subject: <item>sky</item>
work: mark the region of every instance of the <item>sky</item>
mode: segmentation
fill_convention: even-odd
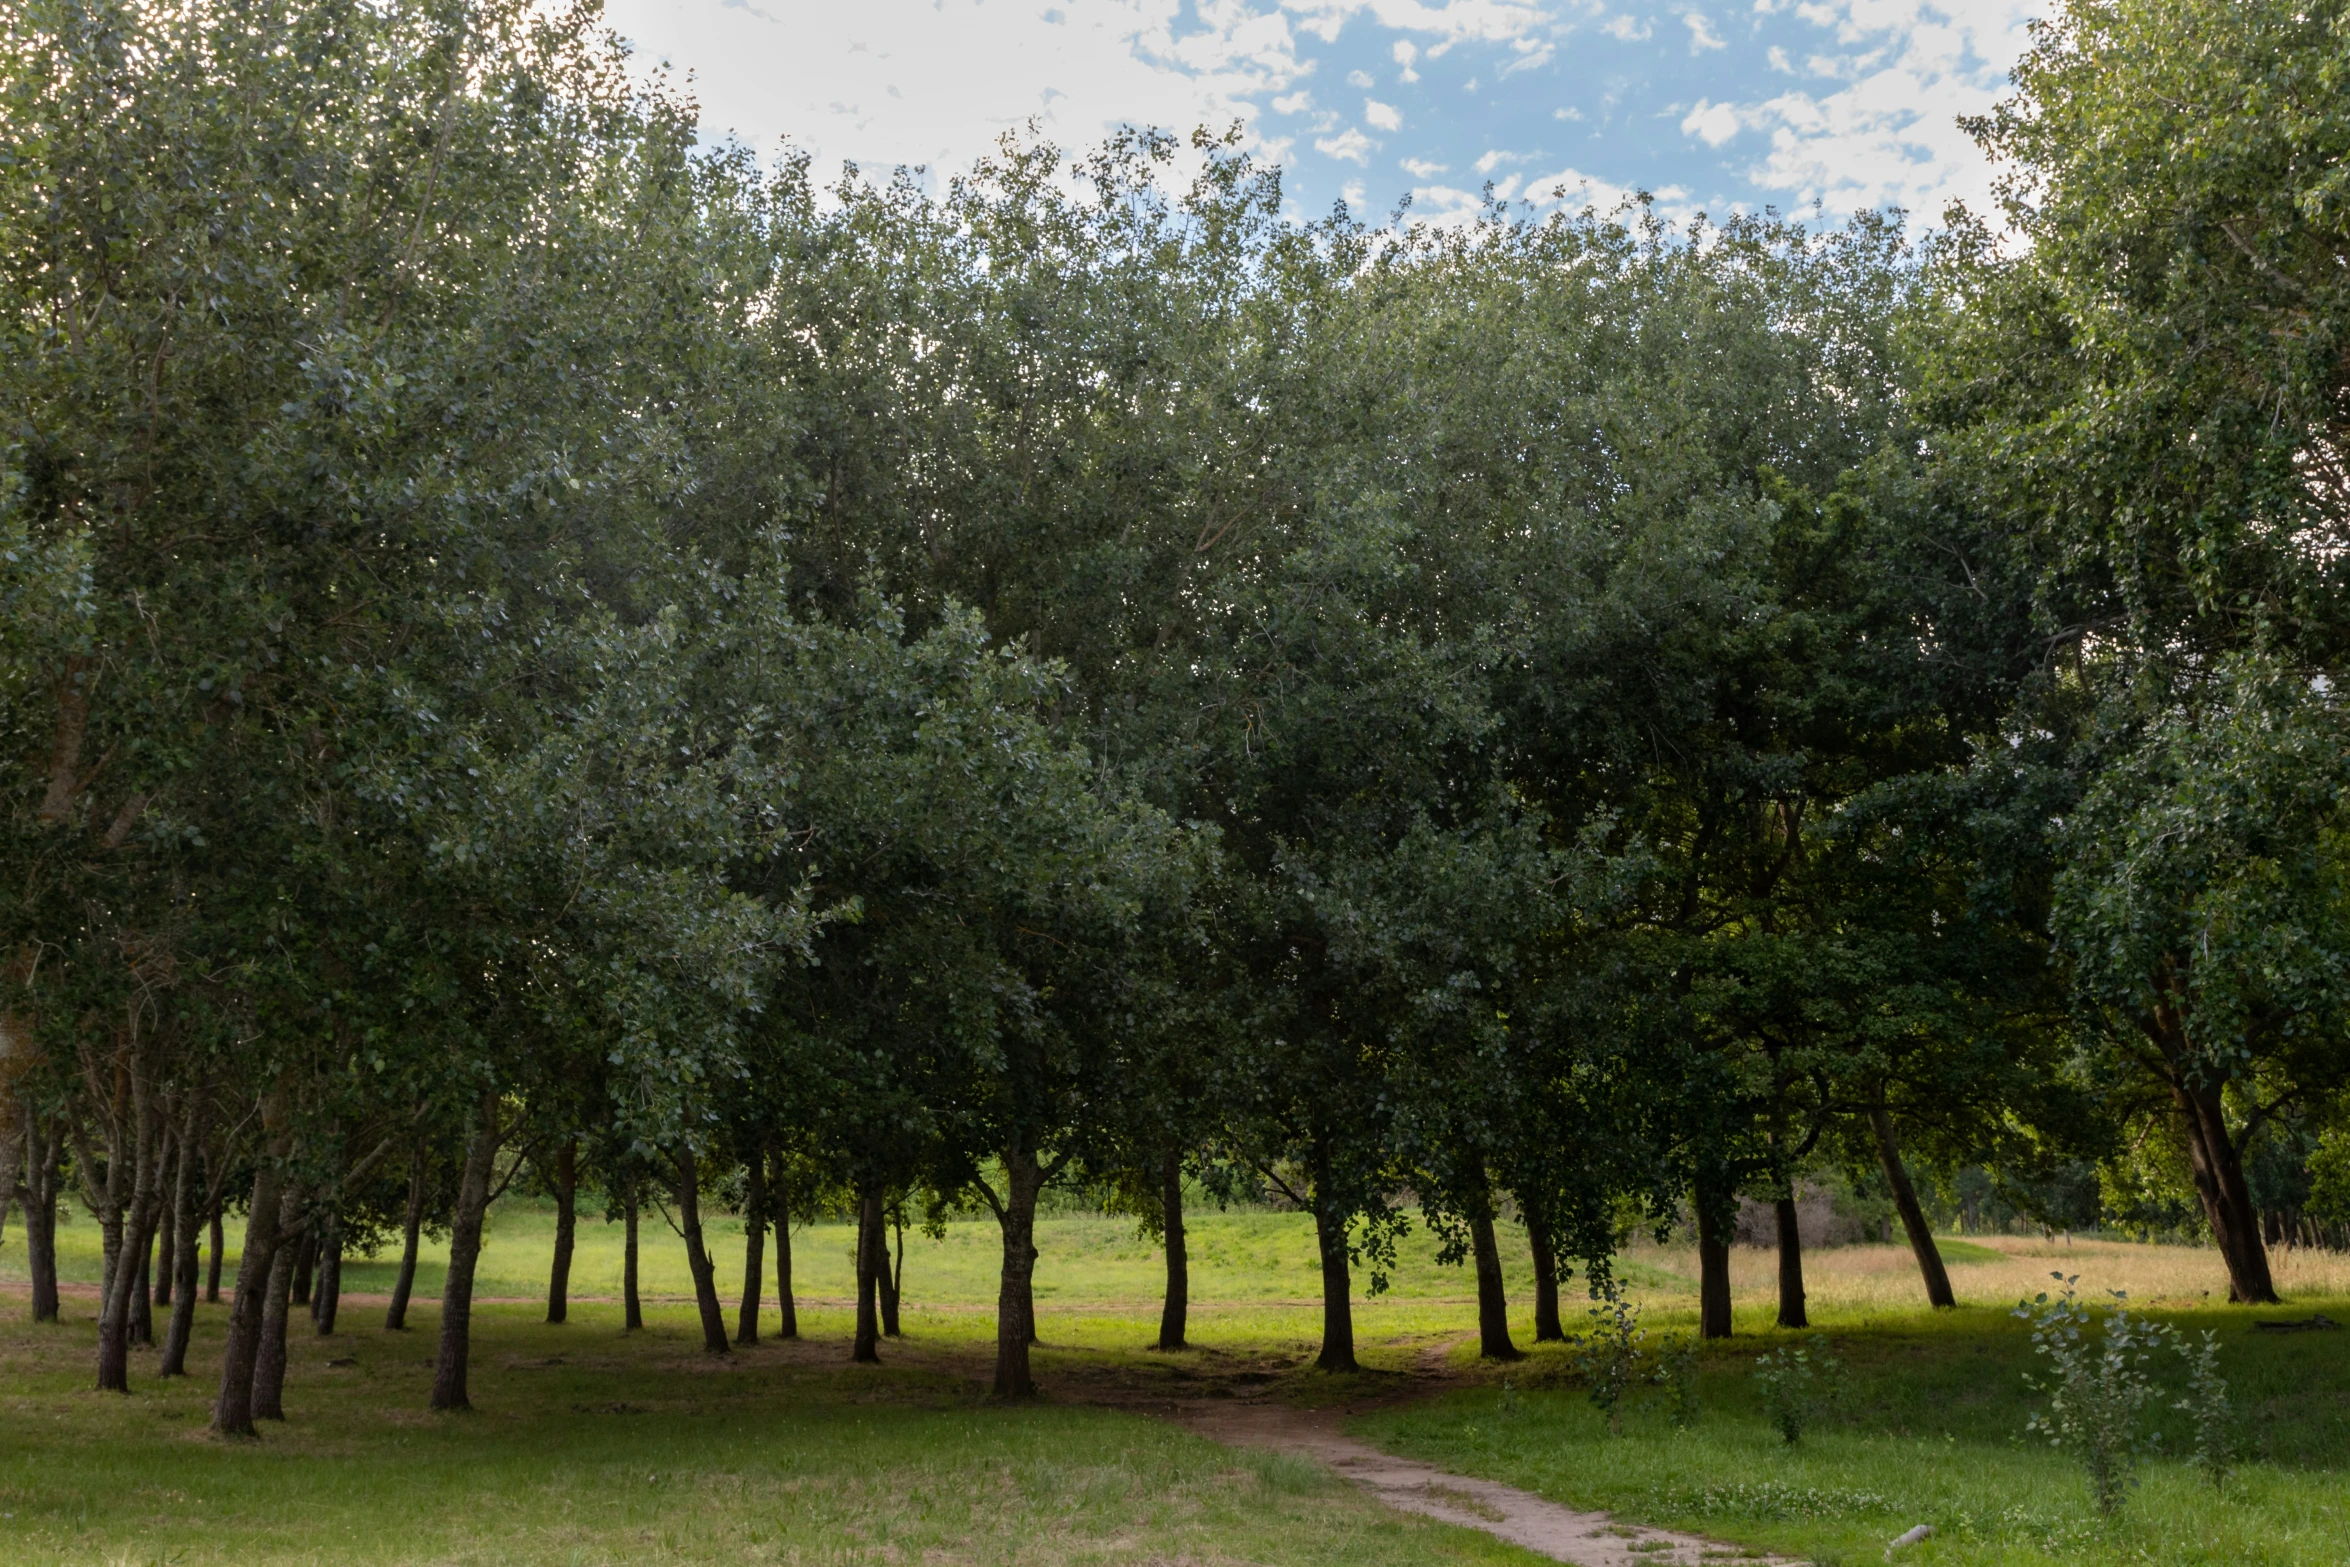
[[[875,175],[902,164],[949,175],[1028,123],[1072,154],[1121,126],[1242,128],[1247,146],[1282,165],[1292,211],[1317,216],[1340,200],[1376,220],[1409,195],[1413,215],[1441,221],[1474,213],[1488,185],[1503,200],[1609,208],[1629,190],[1650,190],[1668,215],[1822,207],[1832,217],[1891,204],[1932,225],[1953,197],[1982,203],[1992,173],[1955,120],[1996,102],[2044,0],[1376,0],[607,0],[607,21],[636,47],[638,63],[689,77],[709,136],[732,135],[770,155],[791,144],[812,154],[822,175],[851,160]]]

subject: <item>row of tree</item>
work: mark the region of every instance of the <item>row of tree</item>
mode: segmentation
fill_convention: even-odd
[[[38,1280],[69,1185],[106,1235],[99,1384],[120,1388],[151,1300],[172,1301],[163,1369],[183,1371],[201,1229],[243,1215],[216,1427],[244,1434],[277,1403],[297,1272],[331,1327],[338,1257],[444,1217],[451,1240],[434,1405],[464,1406],[470,1286],[486,1206],[526,1169],[570,1217],[581,1189],[662,1204],[685,1243],[709,1348],[729,1342],[700,1208],[719,1189],[751,1218],[750,1316],[772,1231],[786,1313],[793,1204],[858,1213],[861,1359],[895,1290],[882,1239],[892,1209],[985,1208],[1004,1236],[996,1391],[1028,1393],[1037,1199],[1055,1183],[1107,1189],[1169,1236],[1168,1342],[1181,1342],[1182,1181],[1279,1193],[1317,1223],[1328,1369],[1351,1368],[1354,1271],[1379,1276],[1410,1206],[1477,1267],[1487,1352],[1507,1354],[1494,1219],[1526,1222],[1553,1331],[1558,1278],[1685,1214],[1698,1230],[1706,1333],[1729,1332],[1728,1228],[1741,1193],[1778,1204],[1782,1322],[1804,1321],[1795,1179],[1825,1162],[1881,1171],[1937,1304],[1951,1298],[1905,1159],[1992,1168],[2022,1202],[2050,1170],[2173,1138],[2239,1300],[2275,1298],[2243,1150],[2268,1127],[2324,1138],[2345,1086],[2344,592],[2350,425],[2350,8],[2162,0],[2062,7],[1977,135],[2012,173],[2002,207],[1911,244],[1893,217],[1667,227],[1645,209],[1538,217],[1497,205],[1467,228],[1290,219],[1273,171],[1228,138],[1127,135],[1073,165],[1026,141],[939,188],[696,147],[692,106],[635,76],[594,15],[504,0],[30,0],[0,28],[0,729],[15,766],[0,817],[0,1070]]]

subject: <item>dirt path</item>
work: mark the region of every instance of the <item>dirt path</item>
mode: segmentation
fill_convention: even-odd
[[[1229,1445],[1277,1451],[1324,1464],[1398,1509],[1485,1532],[1530,1550],[1581,1567],[1698,1567],[1702,1563],[1741,1562],[1793,1567],[1787,1560],[1688,1535],[1618,1523],[1605,1513],[1574,1510],[1514,1487],[1449,1473],[1429,1464],[1390,1455],[1343,1434],[1340,1413],[1237,1400],[1203,1400],[1176,1405],[1173,1419],[1195,1433]]]

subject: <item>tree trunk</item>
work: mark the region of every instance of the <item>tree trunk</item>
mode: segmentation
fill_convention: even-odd
[[[405,1331],[407,1313],[412,1295],[417,1265],[426,1192],[427,1149],[421,1140],[412,1153],[407,1197],[403,1220],[401,1259],[387,1311],[385,1327],[387,1331]]]
[[[483,1089],[452,1216],[435,1376],[429,1406],[436,1411],[469,1410],[470,1309],[489,1190],[499,1139],[499,1101],[495,1091]]]
[[[1887,1106],[1880,1099],[1869,1106],[1868,1115],[1883,1170],[1922,1277],[1931,1306],[1939,1308],[1955,1307],[1954,1295],[1943,1263],[1902,1160]]]
[[[210,1204],[207,1218],[209,1253],[206,1263],[206,1299],[208,1303],[219,1303],[225,1249],[224,1194],[216,1194]]]
[[[270,1281],[279,1244],[282,1180],[273,1151],[265,1151],[257,1169],[223,1354],[220,1390],[214,1408],[212,1429],[223,1436],[256,1436],[252,1403],[253,1381]]]
[[[55,1241],[61,1143],[28,1108],[26,1155],[28,1189],[25,1216],[31,1311],[35,1322],[58,1320],[60,1307]]]
[[[158,1190],[175,1193],[174,1200],[160,1202],[155,1252],[157,1259],[151,1302],[155,1307],[172,1305],[179,1224],[179,1205],[176,1200],[179,1168],[189,1162],[189,1154],[174,1134],[160,1175],[162,1183]]]
[[[1333,1211],[1333,1205],[1325,1196],[1320,1182],[1315,1187],[1315,1217],[1322,1275],[1323,1331],[1316,1367],[1329,1373],[1358,1371],[1351,1312],[1351,1280],[1346,1217]]]
[[[1510,1337],[1505,1284],[1489,1197],[1480,1195],[1469,1217],[1478,1299],[1480,1358],[1510,1362],[1523,1357]]]
[[[136,1248],[138,1261],[137,1278],[129,1303],[128,1340],[131,1344],[152,1347],[154,1342],[152,1308],[155,1269],[154,1258],[158,1250],[157,1226],[162,1216],[162,1205],[151,1195],[146,1199],[149,1221],[145,1227],[146,1241]]]
[[[1178,1350],[1187,1347],[1188,1279],[1187,1239],[1185,1233],[1182,1182],[1183,1157],[1180,1150],[1170,1149],[1163,1155],[1161,1192],[1166,1273],[1166,1285],[1157,1349]]]
[[[2219,1093],[2175,1081],[2171,1086],[2186,1129],[2191,1172],[2199,1198],[2228,1272],[2231,1302],[2243,1304],[2273,1304],[2279,1301],[2260,1227]]]
[[[154,1238],[156,1175],[154,1164],[163,1138],[141,1073],[132,1073],[130,1088],[132,1098],[130,1147],[124,1148],[120,1136],[110,1149],[107,1185],[116,1254],[109,1269],[100,1316],[97,1388],[106,1391],[128,1391],[127,1360],[136,1315],[148,1304],[147,1258]],[[121,1165],[130,1166],[127,1212],[117,1196],[122,1192]]]
[[[1790,1194],[1777,1199],[1774,1204],[1777,1242],[1779,1299],[1777,1325],[1784,1329],[1808,1329],[1798,1209],[1794,1196]]]
[[[345,1239],[339,1216],[330,1215],[327,1221],[327,1231],[321,1243],[321,1258],[313,1309],[316,1336],[325,1337],[334,1335],[339,1309],[340,1275]]]
[[[1564,1341],[1563,1325],[1560,1317],[1556,1255],[1553,1250],[1547,1225],[1539,1215],[1520,1204],[1525,1214],[1535,1279],[1535,1337],[1537,1343]]]
[[[1002,1242],[994,1396],[1000,1399],[1027,1399],[1036,1394],[1029,1353],[1034,1338],[1033,1271],[1038,1252],[1034,1244],[1035,1209],[1044,1178],[1033,1152],[1016,1146],[1003,1155],[1005,1191],[998,1213]]]
[[[901,1337],[899,1311],[903,1256],[902,1220],[885,1202],[883,1226],[880,1237],[881,1254],[876,1293],[883,1337],[891,1338]],[[894,1230],[897,1242],[894,1260],[891,1253],[890,1239]],[[1030,1341],[1034,1342],[1032,1310],[1031,1306]]]
[[[558,1153],[553,1184],[557,1207],[556,1224],[545,1321],[550,1324],[561,1324],[567,1321],[569,1277],[573,1259],[576,1234],[576,1139],[566,1139]]]
[[[1704,1339],[1728,1338],[1733,1334],[1726,1219],[1716,1195],[1702,1183],[1695,1189],[1693,1200],[1697,1218],[1700,1273],[1700,1336]]]
[[[185,1361],[195,1313],[198,1274],[197,1195],[193,1172],[197,1164],[196,1113],[191,1109],[184,1124],[171,1201],[173,1243],[168,1263],[171,1273],[171,1311],[158,1376],[166,1377],[186,1376]]]
[[[682,1233],[708,1353],[724,1355],[729,1349],[721,1305],[717,1294],[714,1264],[706,1248],[699,1212],[698,1169],[691,1151],[681,1146],[674,1155],[677,1175],[676,1190]]]
[[[251,1408],[253,1418],[284,1420],[283,1389],[288,1361],[288,1325],[295,1247],[280,1246],[273,1260],[263,1309],[261,1327],[253,1365]],[[281,1216],[281,1226],[291,1214]]]
[[[624,1206],[624,1333],[639,1331],[644,1325],[639,1288],[639,1190],[637,1178],[633,1176],[629,1180]]]
[[[851,1361],[859,1363],[878,1363],[879,1318],[877,1306],[878,1277],[881,1270],[882,1194],[876,1186],[861,1189],[858,1200],[857,1271],[857,1310]]]
[[[770,1189],[774,1212],[777,1284],[779,1299],[779,1319],[776,1336],[786,1341],[798,1338],[790,1226],[791,1218],[788,1190],[782,1181],[783,1168],[779,1160],[775,1180]]]
[[[314,1225],[302,1234],[294,1254],[291,1293],[292,1303],[308,1307],[312,1301],[312,1283],[318,1248],[318,1234]]]
[[[745,1271],[735,1341],[740,1346],[755,1346],[759,1340],[759,1320],[765,1269],[765,1241],[767,1218],[766,1174],[764,1154],[756,1151],[746,1163],[745,1224]]]

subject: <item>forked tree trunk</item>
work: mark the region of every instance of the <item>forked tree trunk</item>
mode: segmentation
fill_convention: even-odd
[[[496,1092],[484,1089],[479,1102],[452,1217],[435,1374],[429,1406],[438,1411],[469,1410],[470,1315],[474,1277],[480,1253],[484,1218],[499,1139],[499,1104]]]
[[[192,1330],[198,1284],[197,1192],[193,1173],[197,1162],[196,1115],[191,1109],[183,1131],[171,1200],[174,1243],[169,1261],[172,1279],[171,1312],[158,1374],[164,1378],[186,1375],[185,1361]]]
[[[745,1257],[743,1289],[739,1306],[735,1343],[744,1346],[756,1346],[760,1335],[759,1322],[765,1271],[764,1249],[767,1218],[767,1198],[764,1154],[756,1153],[746,1163],[745,1210],[743,1216],[745,1235]]]
[[[284,1420],[283,1390],[288,1360],[288,1325],[294,1256],[293,1247],[280,1247],[273,1261],[262,1316],[262,1323],[253,1368],[251,1408],[254,1419]]]
[[[2279,1300],[2257,1212],[2250,1197],[2240,1157],[2225,1118],[2224,1102],[2218,1092],[2181,1080],[2174,1081],[2171,1088],[2186,1130],[2191,1175],[2201,1204],[2230,1278],[2229,1300],[2241,1304],[2273,1304]]]
[[[1334,1211],[1334,1204],[1326,1198],[1320,1182],[1314,1190],[1317,1237],[1320,1258],[1323,1311],[1323,1331],[1316,1366],[1327,1373],[1353,1372],[1360,1369],[1355,1355],[1351,1302],[1351,1278],[1346,1215]]]
[[[868,1187],[859,1192],[857,1241],[855,1249],[857,1265],[857,1309],[851,1361],[859,1363],[878,1363],[879,1318],[877,1306],[878,1277],[881,1270],[880,1241],[882,1222],[882,1196],[878,1187]]]
[[[1697,1219],[1700,1272],[1700,1336],[1704,1339],[1729,1338],[1732,1333],[1731,1291],[1725,1217],[1719,1197],[1702,1183],[1696,1188],[1693,1199]]]
[[[673,1156],[676,1164],[676,1191],[680,1222],[707,1352],[722,1355],[728,1353],[729,1345],[716,1286],[714,1265],[706,1246],[699,1211],[698,1168],[690,1150],[680,1147]]]
[[[338,1215],[327,1219],[327,1232],[321,1243],[321,1258],[313,1308],[316,1336],[325,1337],[334,1335],[339,1311],[340,1279],[345,1237]]]
[[[1469,1216],[1474,1270],[1477,1283],[1480,1344],[1480,1358],[1510,1362],[1523,1357],[1510,1337],[1506,1290],[1489,1196],[1480,1195]]]
[[[279,1228],[283,1186],[279,1163],[285,1152],[281,1106],[264,1106],[271,1143],[258,1161],[222,1359],[221,1381],[213,1412],[212,1430],[226,1437],[256,1436],[252,1403],[254,1373],[274,1261],[280,1249]]]
[[[1532,1209],[1525,1209],[1535,1286],[1535,1337],[1537,1343],[1565,1341],[1560,1315],[1556,1255],[1553,1249],[1547,1224]]]
[[[785,1340],[797,1340],[798,1332],[794,1291],[791,1234],[791,1215],[788,1191],[782,1180],[783,1168],[779,1160],[774,1184],[770,1188],[774,1211],[777,1286],[779,1299],[779,1319],[776,1336]]]
[[[1005,1191],[997,1211],[1002,1241],[994,1396],[1000,1399],[1027,1399],[1036,1393],[1029,1351],[1034,1338],[1033,1271],[1038,1252],[1034,1244],[1035,1210],[1044,1175],[1033,1152],[1016,1146],[1003,1155]]]
[[[1808,1329],[1798,1207],[1792,1193],[1777,1199],[1774,1206],[1778,1255],[1778,1283],[1779,1297],[1777,1325],[1784,1329]]]
[[[1920,1271],[1931,1307],[1954,1308],[1955,1300],[1948,1275],[1899,1152],[1889,1111],[1881,1098],[1870,1105],[1867,1111],[1882,1169]]]
[[[427,1148],[420,1142],[412,1152],[407,1196],[403,1219],[401,1258],[387,1310],[386,1331],[404,1331],[415,1280],[426,1191]]]
[[[1182,1183],[1183,1156],[1180,1150],[1170,1149],[1162,1156],[1161,1193],[1166,1274],[1166,1284],[1157,1349],[1178,1350],[1187,1347],[1188,1263]]]
[[[644,1325],[639,1284],[639,1218],[640,1208],[638,1178],[631,1176],[624,1201],[624,1333],[639,1331]]]
[[[110,1200],[123,1193],[122,1164],[129,1164],[127,1204],[111,1201],[116,1254],[107,1275],[100,1315],[96,1386],[103,1391],[128,1391],[127,1368],[133,1322],[139,1310],[147,1305],[146,1257],[152,1245],[156,1175],[153,1165],[160,1151],[161,1133],[141,1074],[133,1073],[130,1147],[117,1142],[110,1152],[107,1186]]]
[[[577,1141],[566,1139],[558,1153],[555,1172],[556,1224],[545,1320],[551,1325],[567,1322],[569,1278],[573,1259],[576,1234]]]
[[[901,1337],[899,1308],[903,1261],[902,1220],[885,1204],[881,1248],[880,1270],[877,1279],[877,1299],[883,1336],[889,1338]],[[896,1243],[893,1257],[890,1243],[893,1233]],[[1030,1339],[1033,1343],[1032,1315]]]

